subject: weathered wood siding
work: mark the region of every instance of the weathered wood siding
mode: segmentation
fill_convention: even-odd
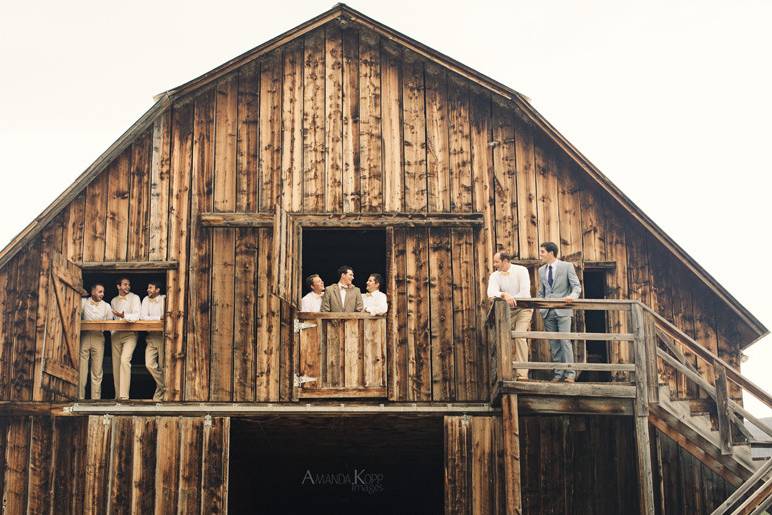
[[[536,259],[540,242],[557,241],[565,258],[578,263],[613,261],[616,266],[607,283],[610,297],[642,299],[734,365],[739,365],[738,345],[750,338],[731,310],[718,302],[703,284],[589,180],[580,169],[510,106],[473,84],[354,24],[342,28],[331,24],[264,55],[204,89],[179,99],[124,151],[23,251],[0,270],[0,398],[32,399],[35,355],[42,342],[48,251],[55,248],[73,261],[176,260],[180,265],[168,275],[166,369],[169,400],[286,400],[291,395],[288,338],[278,299],[269,294],[272,233],[269,229],[208,229],[197,224],[199,214],[206,211],[271,213],[277,204],[292,212],[482,212],[486,224],[481,229],[416,229],[396,231],[392,249],[396,263],[391,303],[396,313],[389,328],[390,346],[390,397],[395,400],[485,399],[488,394],[480,328],[490,256],[496,249],[512,250],[519,259]],[[630,350],[619,345],[611,355],[613,361],[628,361]],[[683,379],[672,378],[680,393],[688,395]],[[611,326],[620,328],[624,321],[611,318]],[[536,345],[535,357],[545,350]]]
[[[27,416],[0,418],[0,490],[2,494],[3,512],[11,514],[65,513],[224,513],[227,507],[230,418],[135,417],[65,417]]]

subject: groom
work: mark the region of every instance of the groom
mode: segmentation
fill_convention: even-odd
[[[537,296],[541,298],[569,301],[579,298],[581,290],[580,283],[573,264],[557,259],[558,247],[554,242],[545,242],[540,245],[540,259],[544,263],[539,269],[540,284]],[[569,308],[551,308],[539,310],[544,320],[545,330],[551,332],[570,332],[573,310]],[[569,339],[550,340],[550,347],[552,362],[574,363],[572,343]],[[552,382],[562,381],[571,383],[575,381],[575,371],[555,369]]]
[[[338,268],[339,282],[326,288],[322,299],[321,312],[360,312],[363,308],[363,302],[361,292],[359,288],[353,285],[354,274],[353,269],[349,266],[345,265]]]

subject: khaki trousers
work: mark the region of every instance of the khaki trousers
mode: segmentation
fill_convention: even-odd
[[[79,398],[84,400],[85,394],[86,382],[88,378],[89,364],[89,356],[91,359],[90,373],[91,385],[90,399],[101,399],[101,386],[103,375],[104,339],[104,334],[99,331],[85,331],[81,333],[80,360],[79,364],[80,368]]]
[[[533,312],[533,309],[514,308],[510,310],[510,314],[511,330],[520,332],[529,331]],[[521,362],[529,362],[529,348],[526,338],[516,338],[513,343],[514,349],[514,361]],[[515,371],[517,380],[528,379],[528,369],[516,369]]]
[[[113,376],[116,394],[116,399],[128,399],[129,397],[131,374],[131,359],[137,343],[137,336],[135,332],[131,331],[117,331],[112,334],[112,362]]]
[[[159,401],[163,400],[163,395],[165,388],[163,376],[164,346],[164,342],[163,333],[159,332],[148,332],[146,340],[145,361],[147,369],[155,381],[156,387],[152,400]]]

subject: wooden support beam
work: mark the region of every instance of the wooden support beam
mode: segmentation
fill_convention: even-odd
[[[736,510],[732,512],[732,515],[760,515],[772,502],[772,477],[771,477],[765,481],[761,488],[751,494]]]
[[[635,303],[629,300],[609,299],[598,300],[584,299],[575,299],[571,301],[567,301],[552,299],[518,299],[517,302],[518,307],[533,309],[548,309],[569,308],[578,310],[609,311],[631,311],[631,305]]]
[[[505,301],[498,301],[493,304],[494,316],[494,328],[493,332],[495,349],[496,362],[495,364],[497,368],[494,372],[494,378],[499,381],[504,381],[511,380],[514,376],[513,370],[509,365],[512,361],[513,354],[512,349],[510,311],[509,307]]]
[[[521,471],[519,429],[518,396],[510,394],[502,395],[502,410],[503,436],[505,480],[505,511],[506,515],[522,514]]]
[[[751,491],[754,486],[768,474],[772,471],[772,460],[769,460],[753,473],[751,477],[738,488],[720,505],[710,514],[713,515],[722,515],[728,512],[730,508],[738,502],[747,494]]]
[[[633,372],[637,367],[633,364],[599,363],[564,363],[542,362],[513,362],[513,369],[520,369],[545,370],[565,370],[588,371],[622,371]]]
[[[719,433],[719,442],[722,455],[731,455],[733,451],[732,444],[731,412],[729,404],[729,393],[725,368],[720,366],[716,366],[716,403]]]
[[[631,318],[634,337],[633,347],[636,370],[635,425],[635,434],[637,453],[637,461],[640,513],[646,515],[655,515],[655,509],[652,462],[651,457],[651,446],[648,421],[649,409],[648,405],[649,393],[647,387],[647,376],[646,369],[647,363],[645,350],[644,317],[642,308],[637,303],[632,306]]]
[[[627,333],[612,334],[606,333],[567,332],[533,331],[512,331],[511,336],[514,338],[539,339],[561,339],[593,341],[607,341],[611,342],[634,341],[634,335]]]
[[[91,262],[83,262],[75,263],[84,271],[98,271],[102,272],[117,271],[122,271],[153,272],[165,270],[176,270],[178,266],[177,260],[165,260],[163,261],[113,261]]]
[[[625,416],[633,415],[634,411],[632,399],[620,398],[569,397],[557,396],[529,395],[517,394],[520,414],[560,414],[583,415],[602,415]]]
[[[324,228],[343,228],[347,227],[358,228],[381,228],[397,226],[414,227],[474,227],[483,225],[483,213],[412,213],[392,212],[390,213],[312,213],[290,214],[291,223],[298,223],[301,227]],[[273,215],[269,213],[234,213],[207,212],[199,214],[199,221],[202,227],[272,227],[273,221]]]
[[[162,332],[164,329],[164,320],[144,320],[131,322],[123,320],[84,321],[81,321],[81,331],[145,331]]]
[[[512,394],[516,393],[520,394],[589,397],[630,398],[635,398],[636,394],[636,387],[629,385],[617,383],[567,383],[531,382],[503,381],[501,384],[501,391],[505,394]]]

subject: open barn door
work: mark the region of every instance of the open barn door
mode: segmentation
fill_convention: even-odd
[[[80,326],[80,304],[83,291],[81,269],[58,253],[52,251],[48,276],[48,293],[44,340],[41,356],[41,398],[50,400],[77,399],[79,378]]]

